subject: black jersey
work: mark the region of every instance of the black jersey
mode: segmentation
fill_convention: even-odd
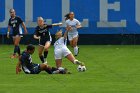
[[[14,19],[10,18],[9,21],[8,25],[11,26],[11,27],[13,31],[13,35],[18,35],[22,34],[21,23],[23,22],[21,18],[16,16]]]
[[[44,24],[44,27],[42,28],[38,26],[35,28],[35,33],[34,34],[41,37],[41,39],[49,39],[51,36],[49,30],[51,27],[52,29],[52,25],[50,25]]]
[[[39,64],[36,64],[32,62],[32,58],[30,54],[26,51],[24,51],[21,55],[20,62],[21,60],[22,70],[23,68],[24,72],[29,73],[34,73],[35,71],[34,72],[35,68],[35,67],[39,67]],[[37,71],[37,73],[39,72],[41,71]]]

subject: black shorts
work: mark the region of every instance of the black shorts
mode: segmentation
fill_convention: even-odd
[[[39,74],[41,71],[40,65],[38,64],[33,64],[33,65],[32,69],[28,69],[28,71],[24,69],[24,68],[23,66],[23,71],[27,74]]]
[[[12,36],[13,38],[17,36],[22,37],[23,37],[23,34],[17,33],[12,33]]]
[[[32,71],[31,69],[31,74],[39,74],[41,71],[40,65],[38,64],[34,64]]]
[[[18,36],[22,36],[23,35],[22,30],[22,28],[19,28],[19,30],[14,30],[12,31],[12,35],[13,37]]]
[[[41,46],[45,46],[46,42],[50,42],[51,44],[52,40],[51,38],[47,38],[45,39],[40,39],[39,42],[40,47]]]

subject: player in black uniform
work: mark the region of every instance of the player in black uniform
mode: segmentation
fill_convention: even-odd
[[[67,73],[67,69],[61,70],[56,69],[58,68],[51,67],[45,63],[40,64],[36,64],[32,62],[32,57],[31,56],[34,52],[35,51],[35,47],[34,46],[30,44],[30,45],[27,46],[25,51],[23,52],[19,58],[19,62],[17,63],[16,70],[16,74],[20,74],[18,73],[22,70],[21,69],[27,74],[38,74],[42,71],[45,71],[49,74],[66,74]]]
[[[16,53],[18,53],[19,56],[20,54],[20,50],[19,43],[21,39],[22,35],[22,31],[21,24],[23,26],[25,34],[27,34],[27,30],[25,25],[21,18],[17,16],[16,17],[15,10],[14,9],[10,9],[10,12],[9,10],[11,18],[9,20],[8,27],[7,38],[9,38],[10,29],[11,31],[12,29],[13,42],[15,46],[13,56],[12,54],[11,58],[15,58],[16,57]]]
[[[50,28],[52,28],[52,26],[58,26],[63,24],[61,23],[57,23],[50,25],[48,25],[44,23],[44,19],[42,17],[38,17],[37,21],[38,25],[35,30],[34,37],[34,38],[39,40],[39,48],[38,49],[39,57],[42,62],[43,63],[47,63],[47,60],[48,50],[51,44],[52,40],[51,35],[49,31]],[[44,56],[42,55],[43,51],[44,49]]]

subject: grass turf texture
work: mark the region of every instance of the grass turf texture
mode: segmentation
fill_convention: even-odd
[[[105,46],[99,45],[101,46],[80,46],[80,53],[78,57],[76,58],[78,59],[85,62],[87,68],[87,72],[78,72],[77,70],[77,66],[72,64],[66,59],[63,60],[63,66],[69,69],[72,73],[73,74],[67,75],[49,75],[45,72],[41,72],[40,74],[36,75],[27,75],[22,72],[18,75],[15,74],[15,66],[18,60],[16,59],[10,59],[9,57],[13,50],[13,46],[11,45],[0,45],[0,93],[139,93],[140,91],[140,64],[139,60],[140,58],[139,56],[140,46],[108,46],[110,45]],[[52,45],[49,51],[48,60],[48,61],[51,66],[55,66],[55,64],[53,56],[53,48]],[[32,57],[33,57],[33,62],[40,63],[41,63],[38,57],[37,47],[36,45],[36,50]],[[21,50],[24,50],[26,46],[22,45],[21,46]]]

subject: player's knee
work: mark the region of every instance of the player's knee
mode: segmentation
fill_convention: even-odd
[[[14,45],[17,46],[20,44],[18,42],[14,42]]]
[[[44,70],[47,68],[47,64],[41,64],[41,69]]]
[[[73,43],[71,41],[70,46],[73,47]]]
[[[47,47],[43,49],[45,50],[43,51],[48,51],[48,47]]]
[[[76,47],[77,46],[77,42],[75,40],[73,43],[73,47]]]
[[[78,45],[75,43],[74,42],[73,47],[76,47]]]

